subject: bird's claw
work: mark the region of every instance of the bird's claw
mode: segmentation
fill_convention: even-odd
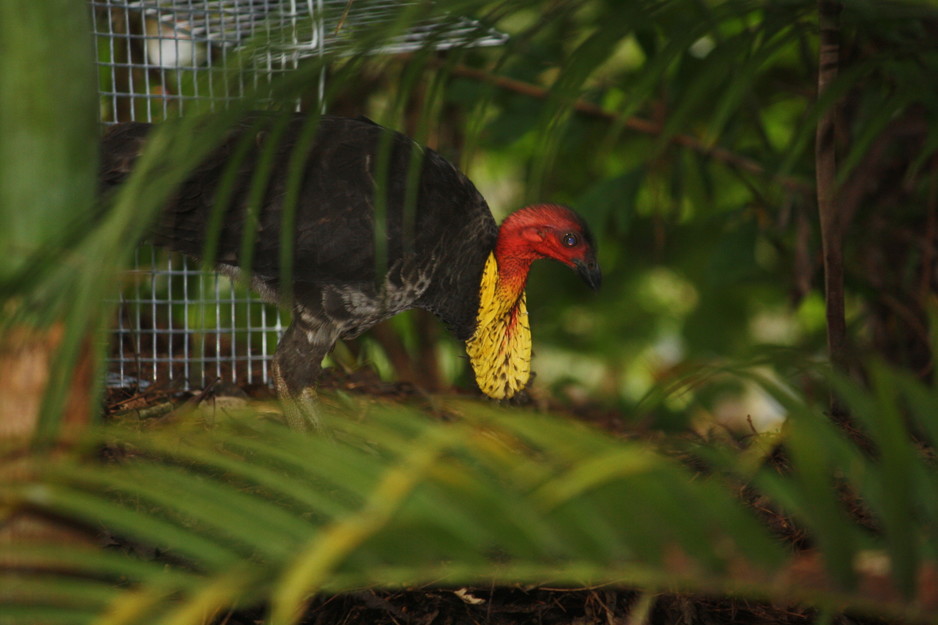
[[[289,428],[300,431],[321,431],[322,425],[318,396],[314,388],[306,388],[296,395],[290,394],[281,394],[281,401],[285,420]]]

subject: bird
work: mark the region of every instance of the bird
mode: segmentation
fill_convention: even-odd
[[[599,289],[602,277],[595,241],[586,221],[570,207],[552,203],[530,204],[511,213],[498,226],[485,199],[466,175],[439,153],[368,119],[294,113],[287,116],[253,115],[238,121],[211,154],[190,173],[161,211],[152,230],[152,243],[203,260],[206,247],[214,250],[211,260],[222,273],[248,280],[259,296],[292,309],[292,321],[281,337],[273,358],[272,377],[290,425],[303,428],[316,421],[316,387],[324,358],[339,339],[351,339],[380,322],[408,309],[420,308],[435,314],[464,345],[480,391],[497,401],[512,398],[525,388],[531,376],[532,339],[524,289],[533,261],[552,258],[574,270],[590,288]],[[126,122],[109,126],[101,142],[100,181],[103,193],[116,188],[129,176],[154,125],[141,122]],[[258,186],[256,172],[264,166],[271,173]],[[222,187],[226,178],[234,181],[227,194]]]

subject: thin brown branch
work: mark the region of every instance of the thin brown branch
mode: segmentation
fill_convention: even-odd
[[[333,34],[338,35],[345,23],[352,7],[354,0],[348,0],[341,16],[336,26],[335,30]]]
[[[693,136],[684,134],[675,134],[668,139],[671,143],[682,146],[725,164],[737,170],[758,176],[767,176],[787,190],[801,194],[812,194],[815,188],[799,179],[787,176],[774,176],[768,173],[762,165],[756,161],[721,147],[709,145]],[[472,79],[494,85],[501,89],[539,99],[547,99],[551,92],[546,88],[503,76],[494,75],[486,71],[461,65],[456,65],[448,69],[453,75]],[[573,108],[580,113],[621,123],[627,128],[643,134],[659,136],[664,132],[662,125],[639,117],[632,116],[624,120],[617,114],[585,100],[578,99],[573,102]]]
[[[936,231],[938,231],[938,158],[933,157],[929,178],[926,221],[926,230],[922,246],[922,273],[920,279],[918,300],[925,303],[931,294],[933,281],[934,247],[933,243],[936,239]]]
[[[848,355],[844,294],[843,225],[838,200],[836,146],[838,104],[833,102],[825,111],[819,121],[816,133],[816,173],[817,197],[824,266],[829,358],[833,367],[840,372],[847,371]],[[830,85],[837,77],[840,50],[839,31],[839,17],[842,7],[841,0],[819,0],[820,45],[818,81],[818,100],[822,99]],[[831,415],[836,419],[843,416],[844,412],[838,401],[831,397]]]

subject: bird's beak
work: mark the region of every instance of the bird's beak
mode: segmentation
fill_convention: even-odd
[[[573,261],[576,270],[580,277],[594,290],[598,289],[602,280],[602,274],[598,262],[593,258],[587,258],[585,259],[578,259]]]

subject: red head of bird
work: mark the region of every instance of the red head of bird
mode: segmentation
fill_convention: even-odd
[[[593,238],[585,222],[569,208],[551,204],[538,204],[521,209],[508,216],[500,227],[496,244],[486,263],[480,286],[480,300],[476,329],[466,346],[480,390],[491,397],[500,399],[512,397],[526,385],[530,376],[531,338],[526,308],[524,289],[531,263],[539,258],[553,258],[576,270],[591,287],[598,288],[601,281],[601,273],[595,255]]]

